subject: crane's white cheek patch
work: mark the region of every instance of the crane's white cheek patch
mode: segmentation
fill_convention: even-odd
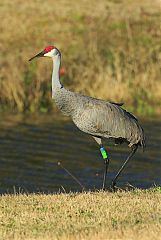
[[[47,52],[49,53],[45,53],[44,56],[48,57],[52,57],[52,56],[51,52]]]

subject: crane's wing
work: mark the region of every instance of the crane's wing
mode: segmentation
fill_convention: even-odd
[[[80,107],[80,105],[75,116],[73,116],[73,120],[79,129],[83,131],[92,135],[97,136],[109,138],[119,138],[126,139],[131,145],[136,144],[141,141],[142,141],[144,137],[142,129],[138,123],[136,118],[130,113],[120,107],[122,105],[91,98],[87,98],[83,100]],[[80,100],[79,103],[80,104]]]

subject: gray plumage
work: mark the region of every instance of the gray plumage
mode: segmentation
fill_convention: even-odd
[[[136,144],[140,145],[144,148],[145,144],[143,128],[139,125],[138,121],[135,116],[125,110],[120,106],[123,104],[119,104],[97,99],[79,94],[80,93],[76,93],[66,90],[63,86],[60,88],[55,88],[53,94],[56,104],[61,111],[66,115],[70,116],[77,127],[82,131],[96,137],[113,138],[117,144],[118,143],[127,142],[130,147]]]
[[[53,46],[49,46],[38,54],[30,59],[30,61],[37,57],[47,56],[53,58],[52,88],[52,96],[55,100],[56,104],[61,111],[66,115],[71,117],[76,126],[82,131],[93,136],[96,141],[99,145],[102,156],[105,162],[105,168],[102,188],[105,189],[106,179],[107,172],[109,163],[109,158],[107,153],[102,143],[102,138],[110,138],[114,139],[116,144],[120,144],[126,142],[132,149],[129,155],[124,163],[119,170],[112,182],[111,188],[114,189],[116,184],[116,180],[124,168],[127,163],[132,157],[135,153],[139,145],[144,148],[145,144],[144,133],[135,116],[128,112],[122,108],[122,104],[114,103],[82,95],[78,93],[75,93],[65,89],[60,82],[59,77],[59,72],[61,60],[61,55],[59,50]]]

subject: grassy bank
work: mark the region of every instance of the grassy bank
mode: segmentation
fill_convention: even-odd
[[[1,67],[0,76],[0,108],[3,110],[9,110],[22,112],[27,111],[31,112],[38,111],[44,112],[53,110],[55,105],[51,101],[51,71],[52,65],[50,60],[42,59],[29,64],[28,59],[47,45],[55,44],[62,51],[63,57],[63,65],[66,69],[66,73],[62,80],[65,86],[72,90],[81,92],[99,98],[124,102],[128,108],[138,114],[151,114],[160,112],[161,92],[161,73],[160,68],[161,54],[160,50],[161,44],[161,29],[160,25],[161,19],[161,4],[159,0],[135,0],[112,0],[92,1],[88,0],[84,1],[65,0],[55,1],[51,0],[43,1],[38,0],[36,1],[29,0],[22,3],[18,0],[11,1],[7,0],[4,1],[0,0],[1,24],[0,47],[0,63]]]
[[[0,239],[22,239],[60,239],[64,240],[68,239],[72,240],[77,239],[129,239],[149,239],[157,240],[161,239],[160,233],[161,231],[161,188],[156,188],[144,191],[142,190],[134,190],[130,192],[118,192],[114,193],[106,192],[92,192],[76,194],[44,195],[27,195],[23,194],[11,195],[5,195],[0,197],[0,219],[1,223],[0,228]]]

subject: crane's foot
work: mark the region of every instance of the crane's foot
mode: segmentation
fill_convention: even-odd
[[[111,186],[110,184],[110,188],[112,191],[116,191],[116,187],[117,189],[116,185],[116,181],[112,181]]]

